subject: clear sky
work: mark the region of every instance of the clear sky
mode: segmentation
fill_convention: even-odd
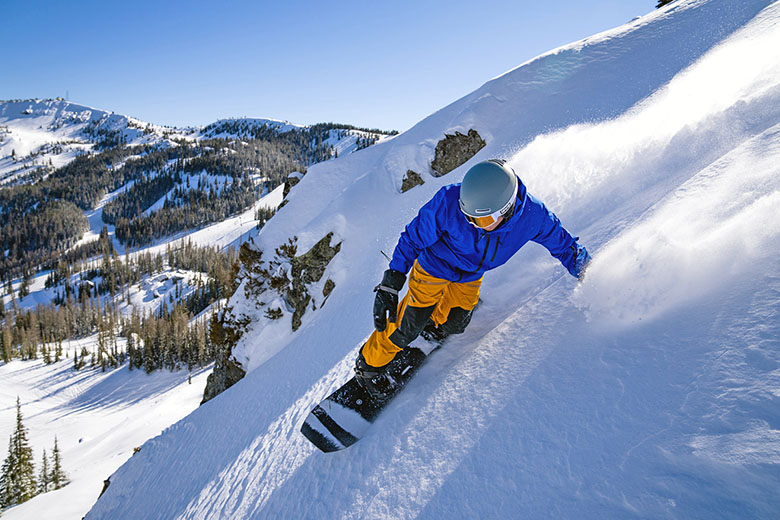
[[[421,119],[481,86],[487,81],[548,50],[619,25],[653,10],[657,0],[558,0],[554,2],[517,0],[377,1],[258,0],[254,1],[112,1],[3,0],[0,4],[0,99],[67,97],[74,102],[135,117],[152,123],[179,126],[206,124],[227,117],[259,117],[290,120],[302,124],[330,121],[405,131]]]

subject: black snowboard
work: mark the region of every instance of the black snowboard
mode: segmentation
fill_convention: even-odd
[[[302,434],[323,452],[339,451],[350,446],[362,438],[371,425],[385,407],[400,391],[408,382],[427,358],[427,354],[419,348],[410,346],[398,353],[388,368],[389,374],[398,384],[395,393],[382,400],[375,400],[359,385],[354,377],[326,398],[309,413],[301,428]],[[431,345],[431,352],[439,345]]]

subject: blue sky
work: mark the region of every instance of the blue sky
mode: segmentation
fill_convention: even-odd
[[[611,28],[654,10],[656,0],[561,0],[554,2],[497,0],[471,1],[299,1],[121,2],[6,0],[0,6],[0,46],[4,53],[0,76],[0,99],[68,97],[71,101],[128,115],[153,123],[180,126],[206,124],[225,117],[266,117],[306,124],[330,121],[405,131],[423,118],[479,87],[485,82],[550,49]]]

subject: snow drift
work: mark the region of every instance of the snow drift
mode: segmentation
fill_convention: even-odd
[[[331,231],[343,245],[325,273],[337,286],[322,309],[305,314],[301,328],[293,335],[287,319],[269,323],[239,289],[231,304],[254,321],[235,352],[249,372],[243,380],[143,446],[112,478],[112,485],[86,518],[632,518],[773,517],[780,508],[780,349],[780,261],[778,257],[780,180],[780,4],[766,1],[691,0],[677,2],[627,25],[545,54],[491,81],[397,137],[356,154],[312,167],[286,205],[255,239],[255,247],[268,252],[295,235],[302,252]],[[526,183],[594,253],[594,263],[580,286],[539,246],[529,245],[505,266],[486,275],[481,305],[468,332],[447,342],[358,444],[342,453],[323,455],[297,432],[311,406],[349,377],[356,350],[370,331],[371,289],[387,265],[379,250],[390,251],[403,227],[440,186],[458,181],[473,162],[495,156],[506,157]],[[425,184],[401,195],[399,187],[407,169],[426,172],[436,143],[446,133],[476,128],[488,144],[469,162],[441,179],[424,174]]]

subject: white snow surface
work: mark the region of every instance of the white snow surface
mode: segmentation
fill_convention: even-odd
[[[40,470],[43,449],[50,458],[56,435],[64,468],[71,482],[62,489],[38,495],[32,500],[3,512],[3,520],[40,518],[50,520],[80,519],[97,498],[103,487],[103,482],[147,440],[195,409],[200,401],[207,374],[205,369],[193,371],[190,385],[187,370],[172,372],[163,370],[148,374],[141,370],[129,371],[126,364],[122,368],[101,373],[99,368],[93,369],[88,366],[77,372],[73,371],[73,353],[85,348],[91,352],[97,349],[97,336],[81,340],[63,343],[63,349],[69,356],[56,363],[46,366],[41,359],[34,361],[16,361],[0,365],[0,437],[7,439],[15,429],[17,395],[21,400],[23,423],[28,430],[37,474]]]
[[[313,166],[289,196],[290,202],[255,236],[254,245],[268,254],[295,234],[302,253],[331,230],[342,247],[324,274],[337,284],[325,305],[307,312],[297,333],[290,333],[289,317],[270,323],[239,288],[230,305],[254,321],[234,352],[249,371],[244,379],[147,443],[114,474],[111,487],[87,515],[87,519],[150,518],[777,518],[780,506],[780,262],[778,255],[780,190],[780,3],[754,0],[681,0],[621,27],[545,54],[485,84],[480,89],[431,115],[404,134],[355,154]],[[340,453],[321,454],[297,431],[310,408],[349,377],[357,349],[371,331],[372,288],[387,265],[379,251],[391,252],[403,227],[441,186],[458,181],[476,160],[506,157],[533,193],[544,201],[595,256],[581,285],[541,248],[531,243],[503,267],[486,274],[481,305],[466,333],[449,340],[355,446]],[[445,133],[476,128],[488,144],[472,160],[441,179],[426,173],[436,144]],[[423,173],[425,184],[401,195],[399,188],[408,168]]]

